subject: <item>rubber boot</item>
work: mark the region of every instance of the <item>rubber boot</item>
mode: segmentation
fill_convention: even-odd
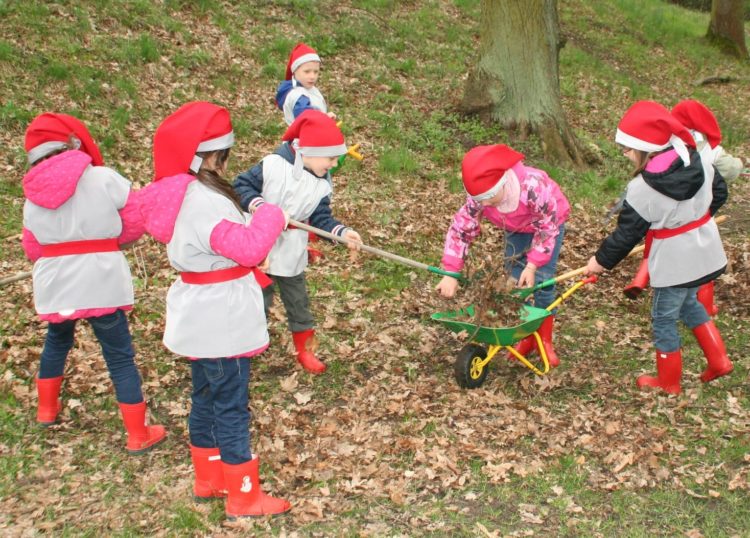
[[[648,269],[648,258],[643,258],[636,274],[630,284],[623,290],[626,296],[631,299],[636,299],[645,288],[648,287],[650,279]]]
[[[164,427],[160,425],[146,425],[146,403],[144,401],[134,404],[118,403],[126,430],[128,435],[126,447],[129,453],[134,454],[140,454],[145,452],[164,439],[166,435]]]
[[[697,299],[704,307],[707,313],[711,317],[718,315],[719,310],[714,301],[714,282],[712,281],[699,287],[697,294]]]
[[[190,445],[191,457],[194,469],[195,477],[193,492],[195,500],[200,502],[218,498],[223,498],[227,496],[227,493],[219,448],[203,448]]]
[[[282,514],[290,510],[292,506],[287,501],[267,495],[261,489],[259,478],[259,460],[256,455],[252,460],[238,465],[229,464],[221,462],[228,491],[225,507],[225,513],[230,520],[240,517],[258,517],[268,515]]]
[[[56,421],[58,413],[62,410],[62,402],[59,397],[63,376],[51,378],[36,378],[36,383],[38,398],[38,404],[36,421],[42,426],[47,427],[54,424]]]
[[[513,347],[519,354],[525,357],[530,353],[536,349],[536,341],[533,334],[524,338]],[[508,352],[508,360],[517,360],[515,356],[512,353]]]
[[[726,349],[720,334],[713,321],[709,321],[693,329],[693,333],[702,349],[708,364],[707,368],[704,370],[700,376],[701,381],[705,383],[722,376],[729,374],[733,369],[733,365],[727,355]]]
[[[681,349],[674,352],[662,352],[657,350],[656,355],[657,377],[647,376],[640,376],[636,379],[638,388],[649,387],[655,387],[660,388],[669,393],[678,395],[681,391],[680,382],[682,370],[682,366]]]
[[[316,263],[325,256],[323,254],[320,250],[308,245],[307,247],[308,257],[308,261],[311,265]],[[319,237],[313,232],[308,232],[308,243],[316,243],[319,241]]]
[[[311,329],[293,333],[293,340],[298,355],[297,359],[304,369],[313,374],[322,374],[326,369],[326,365],[316,357],[314,352],[317,345],[317,341],[315,337],[315,331]]]
[[[545,318],[538,330],[542,343],[546,352],[549,364],[553,368],[559,366],[560,361],[554,349],[552,342],[552,336],[554,324],[554,316],[551,315]]]

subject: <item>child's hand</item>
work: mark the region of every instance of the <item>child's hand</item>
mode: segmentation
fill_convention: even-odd
[[[450,298],[454,296],[458,288],[459,283],[457,279],[446,275],[444,276],[436,287],[436,290],[440,292],[443,297]]]
[[[287,230],[288,226],[289,226],[290,216],[288,212],[286,210],[282,209],[285,221],[284,228],[282,229]]]
[[[599,264],[593,255],[588,262],[584,270],[584,275],[595,274],[599,274],[603,272],[605,268]]]
[[[336,120],[337,118],[336,114],[332,112],[327,112],[326,114],[332,119]]]
[[[534,286],[535,282],[535,275],[537,267],[531,263],[527,263],[519,278],[518,283],[518,287],[523,288],[530,287]]]
[[[347,248],[358,251],[360,250],[360,246],[362,242],[360,235],[355,231],[350,229],[344,232],[343,237],[349,240],[347,243]]]
[[[258,269],[264,272],[268,271],[270,267],[270,262],[267,256],[260,264],[257,265]]]

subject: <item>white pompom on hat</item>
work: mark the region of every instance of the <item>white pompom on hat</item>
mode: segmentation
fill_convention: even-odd
[[[670,113],[663,105],[652,101],[638,101],[627,110],[620,121],[616,132],[615,141],[626,147],[650,153],[664,150],[672,146],[686,166],[690,161],[688,146],[695,148],[696,144],[688,129],[674,117]]]

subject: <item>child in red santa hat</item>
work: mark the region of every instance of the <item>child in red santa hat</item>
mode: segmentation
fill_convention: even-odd
[[[480,224],[483,218],[505,230],[505,267],[520,287],[529,287],[554,277],[565,231],[565,224],[570,212],[570,205],[560,188],[544,171],[524,165],[522,154],[504,144],[473,147],[465,156],[462,163],[462,177],[467,196],[466,202],[455,215],[446,236],[442,267],[449,271],[460,272],[470,246],[480,233]],[[554,315],[546,317],[538,331],[551,367],[557,367],[560,362],[552,343]],[[555,286],[550,286],[534,292],[534,305],[540,308],[548,307],[555,299]],[[445,297],[453,297],[458,287],[457,279],[445,275],[436,288]],[[536,338],[532,334],[517,344],[516,348],[523,356],[537,348]]]
[[[257,165],[236,177],[234,188],[240,198],[242,207],[250,211],[259,210],[267,201],[279,205],[296,221],[305,221],[319,229],[350,240],[346,245],[351,249],[357,249],[361,239],[359,234],[333,217],[330,202],[331,186],[329,172],[339,157],[347,151],[343,135],[333,119],[318,110],[307,110],[298,117],[282,137],[283,142],[273,154],[267,156]],[[304,270],[308,263],[308,233],[299,229],[288,229],[280,237],[269,256],[269,275],[278,286],[286,310],[289,327],[292,333],[299,363],[312,374],[322,374],[327,368],[315,354],[316,342],[313,316],[310,310]],[[266,309],[270,308],[273,298],[273,286],[264,289]]]
[[[59,397],[66,360],[73,343],[77,319],[87,319],[100,343],[128,435],[126,449],[133,454],[145,452],[166,437],[161,425],[146,426],[146,408],[125,311],[132,310],[134,295],[130,270],[120,246],[137,240],[143,232],[130,183],[114,170],[105,167],[99,150],[84,124],[76,118],[65,114],[44,113],[34,119],[26,130],[25,147],[31,168],[22,181],[25,197],[22,244],[27,256],[34,262],[33,281],[35,308],[41,319],[49,323],[36,381],[38,396],[37,422],[46,426],[54,423],[63,405]]]
[[[263,352],[269,344],[261,287],[268,280],[259,269],[286,223],[286,216],[280,208],[267,203],[251,217],[243,212],[231,187],[223,178],[234,137],[229,112],[222,107],[206,102],[191,102],[182,106],[159,125],[154,137],[155,181],[141,191],[140,203],[147,231],[166,245],[170,264],[181,273],[168,290],[164,344],[172,352],[191,359],[192,403],[189,419],[190,449],[195,472],[194,493],[197,499],[226,498],[225,511],[230,518],[283,513],[290,509],[289,502],[266,495],[261,489],[259,481],[259,458],[250,451],[248,392],[251,358]]]
[[[725,271],[727,262],[717,226],[712,217],[727,198],[726,184],[708,161],[702,159],[688,130],[661,105],[651,101],[639,101],[630,107],[619,123],[615,139],[623,149],[623,153],[635,166],[635,176],[628,185],[623,208],[619,216],[616,230],[607,237],[587,264],[586,273],[600,273],[617,265],[643,238],[647,239],[645,251],[653,294],[652,319],[653,334],[656,351],[657,376],[640,376],[637,380],[638,387],[655,387],[674,394],[681,393],[682,362],[680,338],[677,326],[678,318],[691,329],[704,352],[708,364],[700,379],[705,382],[730,373],[733,367],[727,356],[720,334],[696,296],[699,286],[715,279]]]
[[[291,52],[287,64],[285,78],[278,86],[275,100],[278,107],[284,114],[284,121],[290,126],[303,111],[312,109],[320,111],[335,119],[336,115],[328,111],[326,101],[317,86],[320,73],[321,59],[315,50],[305,43],[298,43]]]
[[[690,131],[703,158],[713,164],[723,179],[728,182],[737,178],[743,169],[742,160],[727,153],[721,145],[722,134],[719,125],[712,111],[702,103],[696,100],[684,100],[673,107],[671,114]],[[698,299],[704,306],[710,316],[718,315],[718,308],[714,301],[714,280],[701,286],[697,294]]]

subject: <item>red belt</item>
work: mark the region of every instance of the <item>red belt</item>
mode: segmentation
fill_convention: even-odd
[[[241,278],[251,273],[253,273],[259,285],[264,288],[273,283],[272,280],[264,273],[256,267],[249,268],[242,266],[233,266],[235,267],[203,272],[181,272],[180,275],[183,281],[188,284],[201,285],[219,283],[233,280]]]
[[[113,238],[107,239],[85,240],[65,242],[53,244],[41,245],[41,257],[56,257],[69,255],[119,251],[118,239]]]
[[[645,241],[644,258],[648,257],[653,239],[665,239],[670,238],[700,227],[710,221],[711,217],[710,212],[707,212],[703,217],[679,227],[675,228],[649,229],[646,235]]]

